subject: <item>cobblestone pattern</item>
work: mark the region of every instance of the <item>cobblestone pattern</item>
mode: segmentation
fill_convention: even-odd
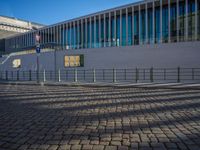
[[[188,150],[200,150],[200,90],[188,90],[152,89],[130,88],[114,88],[108,87],[94,88],[84,87],[54,86],[39,86],[17,85],[0,85],[0,150],[13,150],[17,149],[22,150],[30,149],[45,150],[65,150],[69,149],[76,150],[80,149],[109,150],[125,150],[130,149],[153,150],[163,150],[167,149],[172,150],[177,149]]]

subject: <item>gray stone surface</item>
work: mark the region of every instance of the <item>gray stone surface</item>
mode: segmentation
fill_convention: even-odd
[[[0,148],[7,150],[16,150],[14,149],[27,150],[31,149],[46,150],[85,149],[113,150],[132,149],[150,149],[154,150],[161,149],[200,149],[200,90],[184,89],[169,89],[137,88],[125,87],[121,88],[107,87],[85,87],[55,86],[17,85],[0,84]]]

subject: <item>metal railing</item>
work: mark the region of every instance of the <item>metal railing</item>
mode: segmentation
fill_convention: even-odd
[[[49,82],[47,81],[56,82],[114,82],[112,83],[121,82],[135,82],[133,83],[157,82],[200,82],[200,68],[179,68],[181,67],[173,68],[155,68],[151,67],[153,68],[145,68],[123,69],[114,69],[116,68],[110,69],[75,69],[57,70],[56,72],[51,70],[40,70],[38,76],[38,72],[34,70],[35,71],[31,70],[26,71],[22,70],[10,71],[0,71],[0,79],[2,80],[13,81],[32,81]]]

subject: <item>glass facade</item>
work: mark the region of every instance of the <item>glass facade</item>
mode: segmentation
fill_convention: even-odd
[[[132,6],[131,5],[124,8],[103,13],[67,22],[57,25],[46,27],[43,29],[39,29],[39,31],[34,31],[6,39],[7,47],[5,48],[10,51],[14,51],[25,50],[27,46],[27,49],[35,46],[35,34],[38,33],[41,37],[40,43],[43,47],[42,48],[48,47],[54,48],[54,46],[61,47],[58,49],[76,49],[93,48],[122,46],[126,46],[144,44],[164,43],[182,41],[189,41],[200,40],[200,0],[185,0],[179,1],[177,6],[177,1],[170,1],[170,4],[163,0],[161,7],[158,2],[155,1],[155,5],[150,1]],[[197,5],[194,3],[197,2]]]

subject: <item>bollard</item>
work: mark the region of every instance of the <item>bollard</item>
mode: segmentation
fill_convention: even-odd
[[[8,71],[5,72],[6,78],[7,81],[8,79]]]
[[[77,82],[77,69],[74,69],[74,82]]]
[[[59,68],[58,73],[58,82],[61,82],[61,73]]]
[[[113,83],[116,83],[116,70],[117,69],[113,68]]]
[[[17,72],[17,81],[19,81],[19,69]]]
[[[11,71],[11,76],[12,80],[14,80],[13,77],[14,79],[13,75],[13,71]]]
[[[33,80],[32,79],[32,75],[31,77],[32,73],[31,75],[31,70],[29,70],[29,81]]]
[[[150,68],[150,81],[153,82],[154,82],[153,75],[153,68],[154,67]]]
[[[180,80],[180,67],[178,67],[177,70],[177,81],[179,84]]]
[[[195,71],[193,67],[192,70],[192,80],[196,79],[194,77],[194,75]]]
[[[139,72],[138,73],[138,68],[136,68],[135,73],[135,81],[137,84],[138,80],[138,76]]]
[[[43,81],[46,82],[46,73],[44,68],[43,75]]]

